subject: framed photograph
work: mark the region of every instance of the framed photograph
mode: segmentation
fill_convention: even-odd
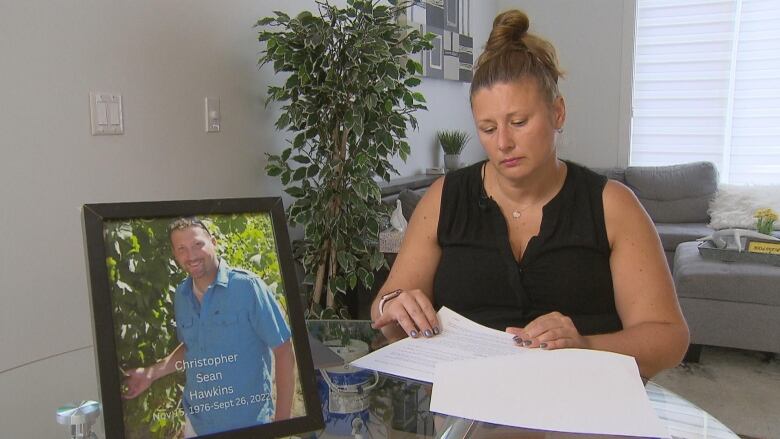
[[[84,205],[83,210],[95,338],[107,439],[173,439],[194,437],[225,438],[275,437],[316,430],[324,426],[281,198],[263,198],[94,204]]]

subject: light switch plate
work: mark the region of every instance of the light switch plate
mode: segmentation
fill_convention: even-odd
[[[102,93],[90,92],[91,131],[92,135],[119,135],[124,133],[123,124],[122,101],[122,96],[118,93]]]
[[[207,133],[220,132],[221,117],[220,108],[220,102],[219,98],[205,97],[205,128]]]

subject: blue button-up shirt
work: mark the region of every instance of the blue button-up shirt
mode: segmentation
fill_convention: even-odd
[[[221,260],[215,282],[206,291],[201,302],[194,296],[191,277],[186,278],[177,288],[174,305],[178,339],[185,344],[186,350],[184,363],[176,364],[176,369],[185,371],[186,377],[183,398],[185,412],[198,436],[270,422],[274,412],[272,397],[272,350],[290,339],[290,330],[280,306],[264,282],[253,273],[229,267]]]

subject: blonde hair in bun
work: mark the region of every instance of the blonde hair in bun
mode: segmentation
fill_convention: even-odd
[[[481,88],[488,88],[497,83],[505,83],[529,77],[536,79],[541,90],[551,103],[559,94],[558,79],[564,75],[559,66],[555,48],[551,43],[546,40],[528,32],[530,23],[527,14],[518,10],[509,10],[498,15],[494,20],[492,29],[484,50],[478,59],[471,85],[470,95],[473,96]]]

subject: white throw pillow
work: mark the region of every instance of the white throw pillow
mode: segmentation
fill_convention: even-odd
[[[750,186],[728,185],[720,185],[714,199],[710,202],[708,212],[711,218],[710,227],[715,229],[732,228],[755,228],[756,220],[753,216],[756,210],[763,208],[771,208],[780,215],[780,185]],[[775,221],[774,230],[780,230],[780,221]]]

